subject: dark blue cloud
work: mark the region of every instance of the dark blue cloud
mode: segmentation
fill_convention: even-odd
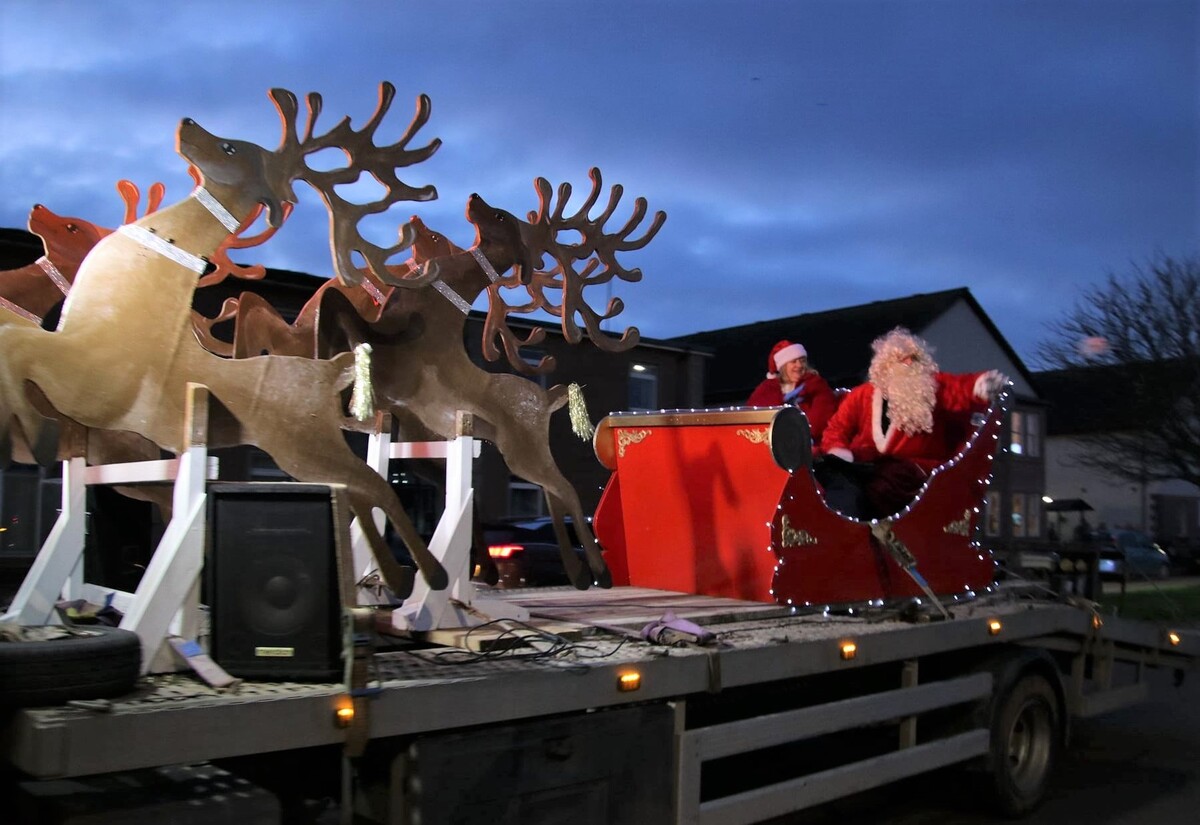
[[[627,261],[645,270],[642,283],[616,287],[628,307],[621,319],[656,337],[966,285],[1020,352],[1028,357],[1048,322],[1069,307],[1079,290],[1156,253],[1191,255],[1200,247],[1197,5],[1190,0],[1077,0],[930,2],[666,0],[460,2],[214,2],[149,6],[135,0],[88,5],[62,0],[8,0],[0,10],[0,189],[0,226],[22,226],[33,202],[112,226],[122,214],[113,186],[118,178],[166,182],[170,198],[191,189],[172,139],[180,117],[191,115],[213,131],[274,146],[279,127],[266,93],[271,86],[324,94],[326,127],[347,113],[359,125],[373,110],[378,82],[388,78],[399,88],[388,129],[403,129],[419,91],[432,96],[435,114],[423,134],[446,141],[435,157],[404,175],[413,184],[434,183],[440,200],[394,207],[395,225],[415,213],[463,246],[473,238],[462,208],[471,191],[518,214],[535,207],[534,176],[572,183],[581,197],[594,164],[613,182],[671,216],[657,239]],[[305,199],[283,232],[257,252],[267,264],[323,274],[330,272],[326,223],[315,196]]]

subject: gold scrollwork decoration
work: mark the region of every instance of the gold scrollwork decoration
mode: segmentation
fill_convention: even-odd
[[[736,435],[740,436],[755,444],[767,443],[769,439],[769,432],[766,427],[761,429],[739,429],[735,431]]]
[[[639,443],[651,434],[652,430],[618,430],[617,434],[618,448],[618,455],[624,458],[626,447]]]
[[[963,516],[961,519],[953,520],[943,527],[943,531],[948,534],[963,536],[969,536],[970,532],[970,520],[971,513],[970,509],[963,510]]]
[[[781,520],[781,538],[783,547],[792,547],[818,544],[818,540],[804,529],[796,529],[791,526],[788,516],[784,514]]]

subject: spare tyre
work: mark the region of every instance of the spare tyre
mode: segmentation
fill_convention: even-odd
[[[95,625],[64,628],[61,634],[32,632],[43,628],[21,628],[15,639],[0,640],[0,707],[22,707],[60,704],[69,700],[107,698],[129,693],[135,685],[140,671],[141,647],[137,633],[117,628]]]

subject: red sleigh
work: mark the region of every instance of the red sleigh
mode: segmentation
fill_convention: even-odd
[[[999,403],[973,421],[959,454],[935,470],[917,498],[902,511],[880,521],[856,520],[829,508],[810,468],[807,425],[798,409],[745,409],[614,414],[600,422],[594,444],[600,462],[613,471],[595,515],[594,525],[615,583],[806,607],[899,600],[924,594],[916,579],[922,578],[938,596],[968,596],[993,584],[995,567],[990,553],[974,541],[1004,413]]]

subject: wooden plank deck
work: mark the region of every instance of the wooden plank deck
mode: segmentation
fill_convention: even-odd
[[[524,624],[530,632],[537,631],[575,640],[584,637],[597,629],[635,635],[645,626],[659,620],[667,613],[707,626],[726,622],[787,616],[791,609],[778,605],[627,586],[608,589],[593,588],[582,592],[568,587],[501,590],[486,590],[488,598],[520,604],[530,612],[530,621]],[[490,649],[497,645],[520,644],[520,634],[513,631],[522,624],[505,620],[485,627],[465,628],[445,628],[412,636],[429,643],[476,650]]]

